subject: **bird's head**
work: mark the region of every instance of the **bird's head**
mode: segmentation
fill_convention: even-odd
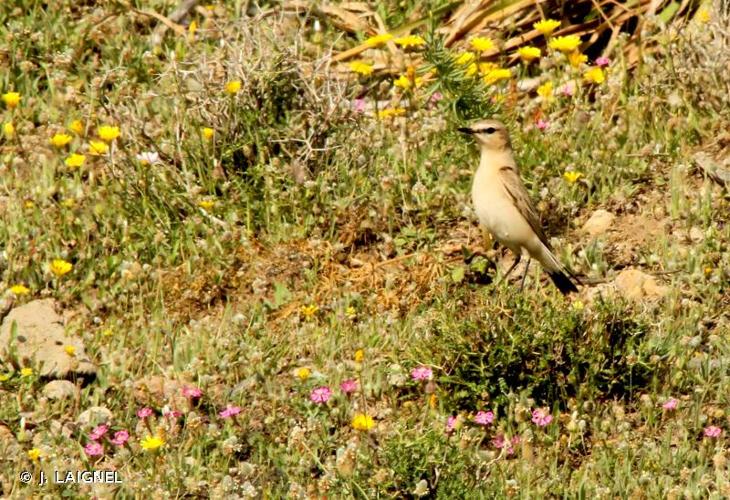
[[[497,120],[488,119],[475,122],[465,127],[459,127],[457,130],[463,133],[472,135],[480,146],[482,150],[497,151],[511,150],[511,145],[508,132],[504,124]]]

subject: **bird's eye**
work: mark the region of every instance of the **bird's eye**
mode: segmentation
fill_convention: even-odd
[[[493,127],[489,127],[484,130],[485,133],[490,134],[494,133],[497,130]]]

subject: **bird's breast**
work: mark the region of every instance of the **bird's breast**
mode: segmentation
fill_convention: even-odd
[[[513,243],[522,241],[529,232],[529,228],[525,220],[514,205],[513,201],[507,194],[498,178],[476,175],[472,187],[472,198],[476,215],[477,215],[479,222],[501,243],[513,248]]]

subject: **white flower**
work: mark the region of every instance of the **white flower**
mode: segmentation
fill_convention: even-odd
[[[152,165],[160,161],[158,152],[147,151],[149,152],[144,152],[137,154],[136,158],[141,164],[146,165]]]
[[[429,493],[428,483],[424,478],[417,483],[415,488],[412,494],[418,497],[422,497],[428,495]]]

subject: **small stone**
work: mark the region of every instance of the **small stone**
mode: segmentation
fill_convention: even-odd
[[[9,427],[0,424],[0,450],[1,456],[6,457],[20,454],[21,448],[14,434]]]
[[[80,426],[94,426],[112,421],[112,413],[108,408],[97,406],[89,408],[80,414],[76,421]]]
[[[139,404],[146,405],[163,406],[164,403],[168,404],[174,409],[179,409],[187,407],[187,398],[182,394],[182,390],[185,386],[190,384],[180,380],[170,379],[157,375],[152,375],[143,377],[134,382],[133,391],[133,397]]]
[[[614,214],[602,209],[600,209],[595,211],[582,227],[582,231],[594,237],[605,233],[612,225],[615,218]]]
[[[16,358],[28,367],[32,363],[37,364],[39,374],[43,377],[58,379],[71,379],[79,377],[86,381],[92,380],[96,375],[96,366],[90,361],[80,338],[66,335],[62,317],[57,313],[53,298],[32,301],[12,309],[4,319],[0,328],[0,360],[6,362],[14,349]]]
[[[44,386],[42,391],[43,395],[52,400],[58,400],[77,397],[79,393],[77,386],[71,382],[66,380],[55,380],[48,383]]]
[[[668,287],[658,285],[656,281],[653,277],[638,270],[632,269],[623,271],[615,278],[614,283],[616,288],[620,295],[629,300],[636,301],[644,299],[653,299],[661,297],[668,293]]]
[[[694,226],[690,229],[689,234],[689,238],[693,243],[697,243],[701,242],[704,238],[704,232],[699,228],[695,226]]]

